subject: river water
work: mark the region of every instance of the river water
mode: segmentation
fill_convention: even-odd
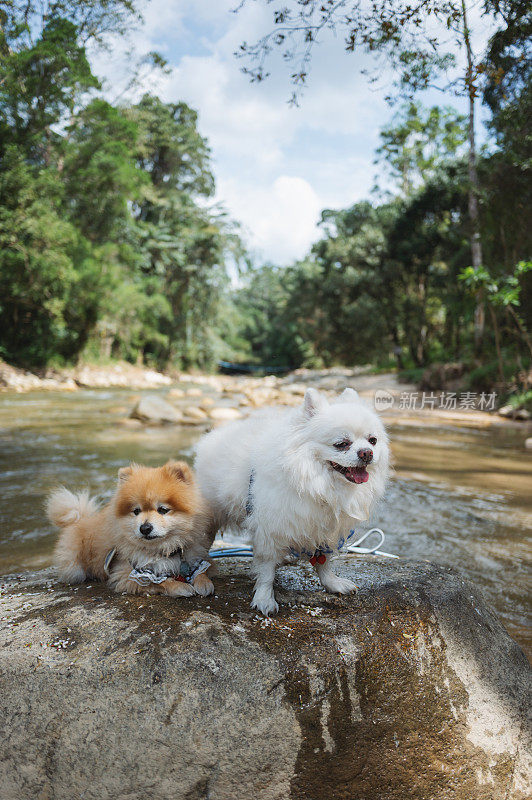
[[[494,607],[510,633],[532,657],[532,635],[530,621],[530,581],[532,561],[532,453],[524,450],[525,429],[521,426],[474,427],[428,416],[422,418],[394,417],[388,422],[396,471],[384,500],[368,524],[360,526],[361,533],[374,523],[386,532],[385,550],[406,558],[425,559],[452,566],[482,590],[489,603]],[[172,457],[191,458],[193,446],[201,431],[192,427],[131,427],[127,422],[128,413],[139,394],[126,390],[83,390],[73,393],[0,394],[0,574],[47,566],[50,561],[55,535],[43,514],[44,499],[49,489],[61,483],[73,488],[89,487],[96,494],[106,499],[112,491],[118,468],[132,460],[155,466]]]

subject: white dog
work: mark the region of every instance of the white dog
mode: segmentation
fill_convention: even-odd
[[[356,587],[351,581],[335,576],[330,567],[330,556],[347,535],[355,520],[366,519],[374,502],[383,494],[388,473],[389,458],[388,439],[381,420],[353,389],[346,389],[332,404],[315,389],[307,389],[302,407],[291,409],[267,409],[253,413],[250,417],[211,431],[201,439],[197,447],[196,470],[201,491],[213,510],[215,527],[232,527],[250,534],[254,553],[253,565],[256,581],[252,606],[267,616],[279,609],[273,593],[275,570],[289,553],[307,556],[316,568],[319,579],[326,590],[336,593],[349,593]]]

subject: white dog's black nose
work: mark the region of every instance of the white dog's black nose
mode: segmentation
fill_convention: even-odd
[[[358,458],[366,464],[368,464],[372,461],[373,457],[373,451],[368,448],[358,449],[357,454]]]
[[[141,534],[146,537],[151,533],[153,529],[153,525],[149,522],[148,521],[144,521],[140,526],[139,530],[140,530]]]

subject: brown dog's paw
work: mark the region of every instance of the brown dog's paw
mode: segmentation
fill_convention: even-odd
[[[181,581],[174,580],[170,578],[159,585],[164,588],[164,593],[171,597],[190,597],[195,593],[194,588],[191,584]]]
[[[210,578],[205,573],[201,573],[194,579],[193,584],[194,589],[197,594],[204,596],[210,595],[214,593],[214,585]]]

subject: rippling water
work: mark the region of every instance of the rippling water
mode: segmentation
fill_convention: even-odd
[[[515,639],[532,655],[532,634],[530,628],[530,580],[532,560],[532,454],[524,450],[525,429],[516,427],[467,428],[429,418],[394,420],[389,426],[397,470],[384,500],[370,522],[383,528],[387,536],[385,550],[403,557],[430,560],[451,565],[482,589]],[[70,394],[61,393],[5,394],[0,396],[0,573],[6,573],[49,565],[55,535],[43,514],[43,500],[50,488],[62,482],[73,488],[90,487],[94,493],[107,498],[112,490],[118,468],[133,459],[153,466],[171,457],[190,458],[199,430],[192,428],[168,427],[131,428],[124,420],[138,395],[126,390],[88,390]]]

